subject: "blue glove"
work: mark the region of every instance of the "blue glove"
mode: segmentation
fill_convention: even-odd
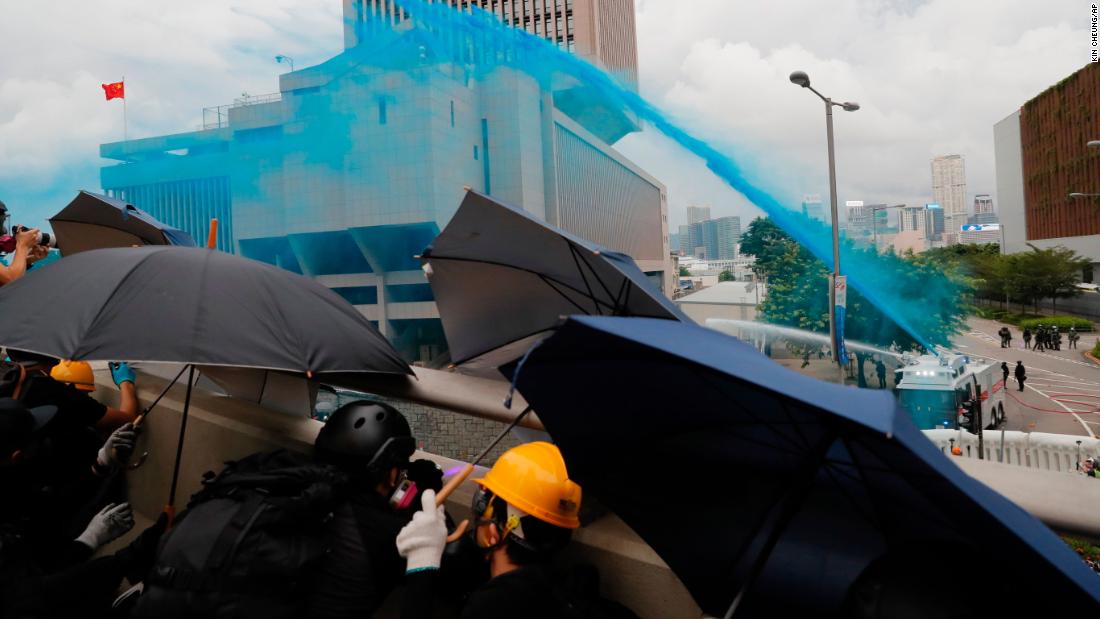
[[[135,375],[131,367],[125,362],[110,362],[109,367],[114,381],[117,387],[126,381],[136,384]]]

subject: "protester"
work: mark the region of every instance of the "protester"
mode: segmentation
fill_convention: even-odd
[[[4,499],[0,504],[0,617],[94,617],[104,615],[124,576],[137,576],[147,570],[157,538],[164,527],[164,522],[159,522],[142,534],[135,543],[116,554],[89,562],[93,552],[130,530],[134,524],[131,508],[127,503],[108,505],[91,518],[76,536],[66,538],[56,523],[56,488],[42,485],[43,475],[57,454],[50,441],[50,426],[58,416],[56,407],[48,406],[28,409],[10,398],[0,398],[0,486]],[[91,475],[94,467],[85,466]]]
[[[578,517],[582,488],[568,478],[564,461],[557,447],[544,441],[520,445],[506,452],[483,479],[475,480],[479,487],[473,503],[474,529],[470,534],[487,559],[490,580],[470,594],[461,612],[462,619],[601,617],[635,616],[628,609],[605,599],[581,599],[555,579],[548,565],[549,560],[569,542],[572,530],[580,526]],[[422,508],[397,537],[397,547],[406,560],[407,586],[402,613],[404,619],[432,617],[439,570],[447,536],[447,529],[442,508],[435,508],[434,493],[425,493]]]
[[[1019,391],[1024,391],[1025,384],[1026,378],[1026,370],[1022,362],[1018,360],[1015,369],[1015,377],[1018,382],[1019,386]]]
[[[316,438],[314,458],[284,451],[252,455],[227,467],[220,475],[207,481],[168,534],[133,614],[134,618],[222,617],[307,617],[311,618],[370,617],[403,578],[404,564],[394,543],[398,533],[411,519],[411,509],[419,505],[419,493],[442,487],[442,473],[432,462],[409,460],[416,448],[407,420],[395,408],[379,403],[358,400],[335,410]],[[219,582],[217,588],[204,588],[207,582]]]
[[[120,397],[119,407],[109,407],[92,398],[88,389],[75,384],[55,380],[51,374],[60,363],[72,368],[72,362],[60,361],[52,357],[14,350],[7,350],[10,360],[22,367],[23,371],[9,394],[30,407],[45,405],[57,405],[65,425],[72,427],[94,427],[101,430],[113,430],[125,424],[135,421],[140,408],[136,394],[136,381],[134,372],[127,363],[113,363],[109,366],[113,380],[119,389]],[[0,397],[6,394],[0,390]]]
[[[1010,375],[1010,370],[1008,366],[1007,362],[1002,362],[1001,365],[1003,376],[1002,384],[1004,388],[1007,388],[1007,381]]]
[[[878,379],[880,389],[886,389],[886,367],[884,363],[880,358],[876,362],[875,367],[876,375]]]

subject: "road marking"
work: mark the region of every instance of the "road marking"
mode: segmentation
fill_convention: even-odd
[[[1075,410],[1070,408],[1061,402],[1053,399],[1050,395],[1038,389],[1031,387],[1033,391],[1038,393],[1064,409],[1074,417],[1082,426],[1086,431],[1090,438],[1096,438],[1096,436],[1091,429]]]

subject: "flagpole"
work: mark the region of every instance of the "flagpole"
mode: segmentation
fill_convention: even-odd
[[[124,141],[128,141],[127,119],[126,108],[126,101],[125,90],[122,98],[123,98],[123,110],[124,132]],[[125,89],[125,78],[123,75],[122,80],[123,88]]]

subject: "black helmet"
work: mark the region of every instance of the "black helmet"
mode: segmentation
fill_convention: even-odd
[[[416,447],[408,422],[398,410],[386,404],[364,400],[359,400],[347,404],[334,411],[318,434],[315,443],[315,454],[320,460],[334,464],[354,473],[360,472],[374,478],[395,466],[401,467],[407,464]]]

